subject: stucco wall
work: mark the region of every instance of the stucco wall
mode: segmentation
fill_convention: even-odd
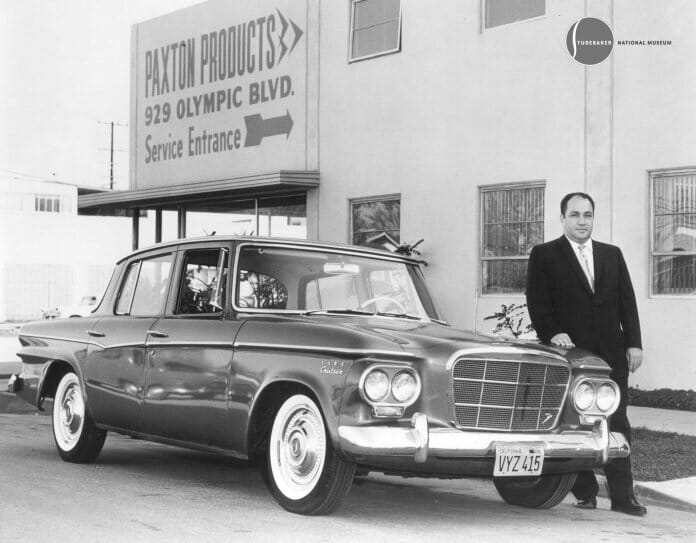
[[[566,192],[586,189],[598,197],[596,239],[621,245],[632,272],[643,323],[647,364],[632,381],[644,388],[696,388],[696,328],[692,317],[696,299],[668,300],[648,298],[649,218],[647,169],[694,164],[695,108],[689,95],[696,80],[690,54],[696,50],[687,2],[654,3],[637,12],[628,0],[612,2],[548,1],[546,17],[480,32],[480,2],[441,1],[435,10],[430,3],[403,0],[402,52],[348,64],[349,2],[321,3],[321,14],[319,239],[349,242],[349,199],[387,194],[401,194],[401,238],[405,241],[425,238],[422,255],[430,264],[425,273],[446,316],[457,326],[489,332],[494,325],[482,319],[504,303],[525,301],[523,295],[481,296],[479,264],[479,185],[545,180],[545,241],[561,235],[558,203]],[[572,23],[585,15],[602,17],[615,27],[615,38],[674,39],[678,44],[669,50],[617,48],[606,63],[586,68],[572,60],[565,49],[565,36]],[[655,28],[665,29],[671,36],[654,36]]]

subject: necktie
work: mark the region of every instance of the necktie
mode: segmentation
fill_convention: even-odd
[[[592,271],[590,267],[589,262],[587,255],[585,251],[586,247],[582,243],[578,247],[581,256],[581,260],[584,264],[584,270],[588,279],[592,292],[594,292],[594,279]]]

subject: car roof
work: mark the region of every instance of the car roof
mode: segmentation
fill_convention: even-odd
[[[346,244],[291,238],[269,237],[235,236],[231,235],[215,235],[200,237],[178,239],[157,244],[137,250],[120,259],[117,264],[138,255],[162,248],[174,247],[174,248],[206,242],[236,242],[272,245],[289,245],[300,248],[304,247],[333,250],[370,255],[382,258],[396,259],[415,264],[423,263],[424,261],[404,255],[380,249]]]

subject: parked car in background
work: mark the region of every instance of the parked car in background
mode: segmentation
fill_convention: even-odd
[[[601,467],[609,458],[629,455],[624,435],[608,432],[607,419],[618,406],[619,393],[605,362],[588,352],[512,342],[455,329],[443,321],[427,289],[418,260],[376,249],[306,241],[254,238],[212,237],[171,242],[135,252],[119,262],[103,300],[87,318],[26,324],[20,332],[22,372],[10,378],[8,388],[41,409],[46,398],[53,398],[53,431],[58,453],[66,462],[95,462],[110,431],[150,440],[244,458],[261,467],[270,492],[283,507],[298,514],[320,514],[334,511],[350,488],[356,469],[408,476],[491,478],[504,501],[526,507],[546,508],[559,504],[573,484],[577,471]]]
[[[68,305],[58,306],[54,308],[42,310],[42,317],[47,320],[62,318],[85,317],[89,315],[96,306],[97,302],[97,296],[83,296],[77,304],[73,305]]]

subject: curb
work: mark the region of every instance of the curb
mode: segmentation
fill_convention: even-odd
[[[682,511],[696,513],[696,504],[676,497],[667,493],[651,488],[640,482],[634,482],[634,491],[637,497],[661,506]],[[595,474],[599,485],[599,489],[598,496],[609,499],[608,485],[605,476]]]

